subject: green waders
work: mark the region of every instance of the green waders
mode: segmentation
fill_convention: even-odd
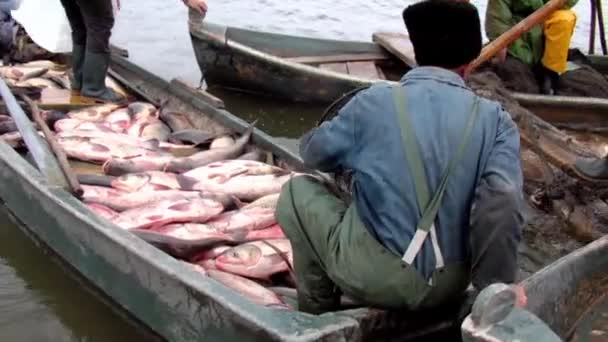
[[[339,295],[343,293],[367,305],[387,309],[403,309],[412,310],[432,308],[452,300],[463,294],[470,282],[470,264],[452,263],[448,265],[439,265],[428,283],[404,256],[395,255],[372,237],[359,218],[355,202],[348,206],[336,197],[322,184],[311,176],[295,177],[283,186],[277,209],[277,219],[293,247],[294,270],[297,278],[299,311],[317,314],[338,309]],[[448,176],[454,164],[460,158],[457,154],[442,178],[443,189],[439,189],[432,200],[428,199],[419,207],[426,208],[418,227],[429,232],[438,209]],[[395,87],[395,100],[404,133],[411,129],[401,87]],[[468,126],[458,154],[461,155],[470,133]],[[412,173],[418,182],[420,175],[417,171],[423,168],[421,164],[413,166]],[[416,156],[419,151],[412,151],[411,145],[405,149],[409,157]],[[475,107],[470,116],[469,127],[475,120],[477,111]],[[425,228],[420,226],[429,222]]]

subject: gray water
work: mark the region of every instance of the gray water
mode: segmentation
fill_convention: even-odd
[[[135,329],[93,296],[83,290],[79,283],[71,278],[42,252],[9,220],[4,212],[0,209],[0,341],[138,341],[144,339]],[[210,9],[206,20],[234,26],[318,37],[370,41],[372,32],[379,30],[404,30],[400,15],[403,6],[409,1],[383,0],[361,0],[339,1],[328,0],[306,1],[301,0],[221,1],[209,0]],[[112,42],[129,50],[130,59],[166,79],[179,77],[193,84],[198,84],[200,73],[196,66],[187,30],[187,11],[180,0],[122,0],[123,7],[117,19]],[[229,110],[250,121],[255,117],[261,118],[260,127],[283,142],[292,145],[303,132],[313,126],[320,114],[321,108],[265,101],[242,95],[221,92],[216,94],[223,98]],[[586,51],[589,21],[588,2],[583,0],[574,8],[579,17],[573,45]],[[485,1],[473,1],[483,14]]]

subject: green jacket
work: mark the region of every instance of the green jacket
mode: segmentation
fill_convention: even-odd
[[[485,24],[485,29],[489,40],[495,39],[549,1],[550,0],[489,0],[487,6]],[[531,66],[539,63],[543,55],[544,44],[543,33],[543,25],[537,25],[512,44],[508,49],[508,53],[512,56]],[[568,0],[565,5],[565,8],[572,8],[579,0]]]

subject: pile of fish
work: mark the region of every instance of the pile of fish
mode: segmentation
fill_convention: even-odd
[[[0,75],[7,84],[9,86],[16,88],[59,89],[71,89],[71,84],[66,67],[47,60],[38,60],[16,65],[0,66]],[[110,77],[106,77],[106,85],[122,96],[127,96],[127,90]]]
[[[270,289],[294,287],[292,252],[290,244],[276,220],[275,213],[281,187],[297,173],[266,163],[266,155],[249,144],[254,124],[241,135],[227,134],[214,135],[195,129],[190,129],[173,132],[162,118],[163,107],[144,102],[134,102],[125,104],[106,104],[69,111],[65,113],[47,111],[42,114],[54,131],[56,140],[71,160],[97,165],[98,173],[78,174],[84,193],[82,201],[102,219],[109,221],[192,266],[195,270],[235,290],[256,303],[267,306],[289,308],[283,297]],[[44,74],[57,77],[50,66],[20,68],[0,67],[0,75],[16,84],[27,81],[31,84],[51,86],[52,80],[42,81]],[[0,116],[0,127],[7,127],[0,138],[17,148],[22,147],[19,134],[9,116]]]

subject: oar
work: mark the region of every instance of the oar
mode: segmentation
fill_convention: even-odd
[[[22,137],[38,168],[47,178],[50,183],[67,189],[68,185],[66,179],[57,162],[53,155],[49,150],[48,146],[44,143],[32,123],[22,109],[3,79],[0,78],[0,93],[8,110],[16,125]]]
[[[555,11],[563,7],[567,0],[550,0],[550,1],[508,30],[484,47],[477,59],[474,60],[469,66],[466,72],[467,76],[469,74],[482,64],[495,56],[499,52],[510,45],[533,27],[543,22]]]
[[[590,10],[591,14],[590,30],[589,39],[589,48],[588,53],[589,55],[594,54],[595,50],[595,44],[596,22],[597,17],[596,12],[596,1],[594,0],[590,0],[591,6]]]
[[[70,192],[78,198],[81,198],[84,193],[83,189],[82,189],[76,176],[72,170],[65,153],[62,148],[56,140],[46,123],[41,116],[37,104],[28,97],[24,95],[22,98],[28,105],[31,111],[32,117],[42,131],[48,144],[55,155],[62,171],[68,183]]]

